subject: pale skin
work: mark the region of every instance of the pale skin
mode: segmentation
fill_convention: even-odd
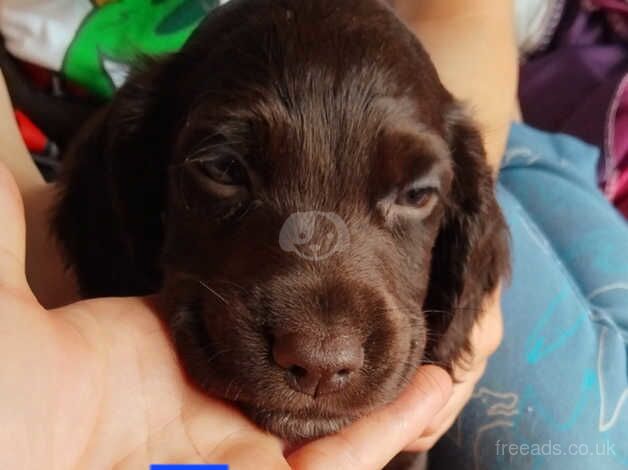
[[[315,441],[286,456],[282,441],[261,431],[230,405],[198,393],[185,379],[164,330],[154,314],[156,298],[102,299],[71,303],[78,298],[73,278],[64,271],[55,243],[48,237],[46,214],[55,188],[45,184],[32,164],[15,128],[5,88],[0,74],[0,163],[0,220],[4,221],[0,236],[0,356],[11,360],[0,362],[0,468],[146,468],[150,462],[227,462],[234,468],[379,469],[401,449],[428,450],[445,433],[468,400],[490,357],[502,339],[502,323],[498,292],[486,301],[486,311],[472,332],[473,360],[456,368],[457,384],[439,367],[423,366],[399,399],[335,435]],[[483,128],[489,161],[497,169],[503,151],[510,122],[516,115],[515,96],[517,61],[512,28],[512,4],[490,0],[397,0],[394,5],[427,47],[447,88],[468,104]]]

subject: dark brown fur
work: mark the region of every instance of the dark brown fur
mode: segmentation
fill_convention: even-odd
[[[184,366],[194,382],[208,392],[234,401],[262,426],[289,440],[307,439],[333,432],[372,409],[395,398],[420,363],[433,362],[447,367],[469,351],[468,334],[480,311],[483,297],[495,288],[508,266],[507,231],[494,196],[493,182],[478,131],[440,82],[433,66],[419,43],[386,6],[375,0],[235,0],[211,14],[182,51],[151,64],[130,80],[76,142],[63,177],[53,225],[86,296],[137,295],[161,290],[168,306],[164,315]],[[272,342],[277,335],[294,332],[322,338],[339,330],[358,339],[364,346],[364,366],[340,393],[311,397],[288,387],[284,370],[272,361]],[[282,226],[293,213],[313,211],[336,214],[347,228],[350,240],[345,248],[324,259],[310,260],[281,248],[279,241]],[[227,199],[209,190],[194,161],[197,156],[229,151],[247,162],[250,180],[247,189]],[[423,175],[432,175],[440,188],[437,206],[421,219],[381,202],[390,194]],[[315,238],[331,231],[326,229],[315,232]]]

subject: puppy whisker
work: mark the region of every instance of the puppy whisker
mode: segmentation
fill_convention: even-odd
[[[215,284],[220,284],[230,286],[235,288],[245,294],[249,295],[251,294],[250,290],[239,284],[231,280],[223,279],[219,279],[212,282]]]
[[[211,293],[213,294],[226,305],[228,305],[228,303],[226,299],[215,290],[213,289],[203,281],[198,279],[198,283]]]

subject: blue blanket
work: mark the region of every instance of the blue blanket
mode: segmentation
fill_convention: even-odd
[[[471,401],[450,431],[431,454],[431,468],[492,469],[611,469],[628,468],[628,225],[606,200],[596,187],[597,150],[571,137],[544,133],[522,125],[514,124],[500,177],[499,198],[512,232],[513,266],[512,280],[503,297],[505,341],[490,362],[486,375],[478,386]]]

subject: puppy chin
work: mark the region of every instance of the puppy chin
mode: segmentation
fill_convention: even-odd
[[[331,434],[335,433],[356,420],[366,413],[331,417],[325,416],[318,416],[306,417],[296,416],[287,411],[271,411],[245,406],[241,408],[258,426],[272,434],[286,441],[289,446],[297,446],[309,441]]]
[[[312,440],[336,433],[348,425],[395,400],[403,390],[410,379],[412,368],[404,367],[399,373],[389,379],[387,386],[388,390],[383,396],[375,397],[363,406],[345,408],[333,406],[324,411],[315,407],[310,409],[304,408],[296,411],[276,409],[270,409],[243,402],[237,403],[238,407],[253,421],[261,428],[286,441],[289,447],[298,446]]]

